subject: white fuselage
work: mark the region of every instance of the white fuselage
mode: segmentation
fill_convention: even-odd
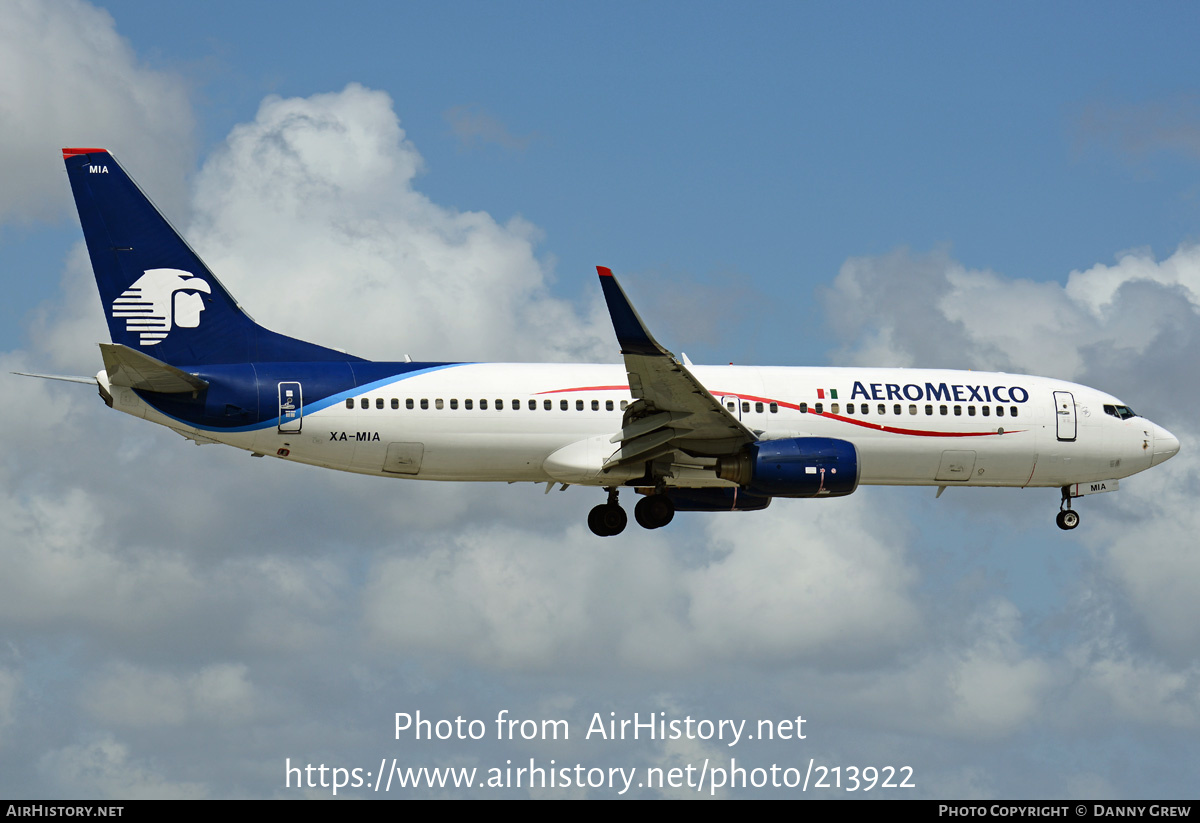
[[[1178,450],[1178,440],[1142,416],[1123,419],[1103,410],[1121,403],[1116,398],[1088,387],[1049,378],[951,370],[694,366],[691,370],[713,396],[761,440],[815,436],[851,441],[858,452],[860,484],[1052,487],[1126,477],[1165,460]],[[552,364],[458,364],[403,375],[305,405],[302,383],[285,405],[280,388],[280,420],[248,431],[199,429],[158,412],[131,389],[110,386],[104,371],[98,377],[119,410],[160,423],[201,442],[219,442],[261,454],[346,471],[396,477],[452,481],[556,482],[608,486],[636,479],[645,467],[603,473],[602,464],[619,447],[610,439],[622,426],[622,408],[631,401],[625,369],[618,365]],[[701,488],[733,485],[716,477],[710,458],[680,458],[666,484]],[[274,396],[275,387],[260,387],[260,397]]]

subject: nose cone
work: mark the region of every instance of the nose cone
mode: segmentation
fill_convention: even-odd
[[[1157,465],[1166,461],[1178,453],[1180,446],[1178,439],[1164,428],[1154,424],[1154,448],[1151,466]]]

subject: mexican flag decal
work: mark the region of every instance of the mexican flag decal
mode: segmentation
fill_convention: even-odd
[[[836,389],[822,389],[820,388],[816,390],[818,399],[822,399],[838,400],[838,394]]]

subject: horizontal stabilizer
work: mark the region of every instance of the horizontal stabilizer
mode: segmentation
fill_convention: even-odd
[[[97,381],[94,377],[43,374],[18,372],[12,372],[13,375],[26,376],[44,379],[85,384],[95,386]]]
[[[189,393],[201,391],[209,386],[206,381],[157,359],[121,344],[110,344],[100,343],[100,347],[106,371],[111,385],[161,393]]]

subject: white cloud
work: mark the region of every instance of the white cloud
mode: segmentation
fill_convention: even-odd
[[[21,683],[20,675],[8,669],[0,669],[0,747],[5,743],[5,732],[7,728],[14,720],[16,703]]]
[[[767,512],[706,518],[710,533],[695,542],[689,569],[666,546],[671,536],[632,533],[623,541],[596,542],[564,563],[562,546],[591,542],[577,523],[559,535],[546,535],[504,528],[473,529],[410,556],[386,559],[373,571],[365,599],[366,621],[381,643],[401,649],[438,649],[449,654],[464,654],[486,666],[527,669],[626,666],[647,670],[683,670],[719,661],[755,661],[781,665],[797,661],[859,662],[906,645],[920,628],[920,611],[910,597],[915,574],[896,550],[865,529],[852,525],[863,506],[783,500]],[[630,555],[629,544],[643,545]]]
[[[190,168],[193,117],[183,84],[178,78],[143,67],[125,40],[118,35],[110,14],[78,0],[44,3],[37,0],[8,0],[0,17],[0,99],[6,167],[4,187],[0,190],[0,221],[55,217],[70,204],[69,188],[62,172],[61,147],[107,147],[126,162],[136,161],[143,183],[152,184],[159,202],[174,210],[183,204],[183,177]]]
[[[914,255],[906,251],[847,262],[829,295],[833,312],[857,319],[840,356],[847,362],[864,363],[878,357],[898,363],[1005,369],[1079,380],[1119,394],[1141,412],[1150,403],[1159,422],[1168,425],[1184,444],[1179,455],[1168,463],[1123,482],[1119,494],[1081,502],[1086,524],[1094,519],[1101,527],[1082,533],[1099,561],[1087,589],[1097,615],[1087,622],[1072,670],[1098,702],[1088,706],[1136,722],[1170,722],[1190,728],[1196,721],[1194,650],[1200,639],[1200,570],[1194,548],[1198,522],[1194,502],[1200,483],[1200,428],[1195,421],[1198,377],[1194,351],[1200,339],[1200,247],[1186,244],[1160,262],[1143,250],[1122,254],[1117,263],[1071,272],[1065,284],[1013,280],[991,272],[970,270],[941,253]],[[1036,661],[973,654],[964,659],[960,681],[987,704],[988,683],[1018,681],[1008,694],[1012,717],[1026,716],[1033,704],[1014,696],[1035,694],[1046,673]],[[971,713],[972,698],[955,700],[953,716]]]
[[[1194,305],[1200,305],[1200,246],[1186,245],[1176,250],[1171,256],[1161,261],[1156,261],[1149,250],[1135,250],[1121,254],[1116,265],[1098,264],[1083,271],[1071,271],[1065,289],[1067,296],[1077,303],[1088,307],[1095,316],[1102,319],[1115,301],[1120,287],[1128,283],[1142,281],[1182,287],[1189,301]],[[1154,330],[1151,326],[1142,330],[1148,332]]]
[[[923,255],[901,250],[882,257],[850,259],[843,265],[826,300],[846,343],[837,358],[847,364],[969,368],[1020,372],[1080,380],[1100,370],[1097,355],[1116,353],[1136,363],[1172,325],[1163,319],[1174,319],[1180,309],[1194,316],[1200,292],[1200,246],[1183,246],[1167,259],[1158,263],[1145,252],[1124,254],[1115,266],[1098,265],[1085,271],[1070,273],[1065,286],[1052,281],[1015,280],[989,271],[968,269],[941,251]],[[1161,373],[1162,365],[1155,363],[1155,374]]]
[[[546,534],[505,527],[469,528],[412,555],[385,559],[373,570],[364,597],[365,622],[380,643],[398,649],[435,650],[453,657],[464,655],[484,666],[538,671],[565,667],[588,670],[619,664],[661,665],[661,659],[676,660],[679,653],[671,565],[662,541],[648,537],[634,557],[614,543],[595,544],[578,523],[561,532]],[[563,558],[564,548],[591,543],[586,552],[572,551],[569,562]]]
[[[145,619],[161,619],[194,602],[198,592],[188,564],[180,556],[156,551],[117,553],[108,541],[95,539],[107,522],[94,496],[81,489],[67,487],[61,492],[34,491],[25,486],[19,493],[0,496],[0,507],[8,531],[1,555],[7,572],[0,580],[0,613],[8,625],[37,626],[81,619],[100,625],[136,631]]]
[[[190,237],[203,258],[258,321],[275,330],[379,359],[461,359],[592,360],[616,356],[605,317],[581,316],[572,305],[548,295],[549,265],[534,254],[539,231],[518,217],[501,224],[483,212],[458,212],[436,205],[413,186],[424,161],[405,137],[386,94],[352,84],[341,92],[300,99],[267,98],[254,121],[235,128],[222,149],[206,162],[197,180],[197,218]]]
[[[576,714],[619,700],[645,706],[647,690],[669,683],[679,712],[696,703],[770,716],[813,710],[815,745],[857,763],[891,746],[916,759],[945,743],[994,745],[1066,716],[1068,684],[1085,683],[1083,725],[1111,710],[1136,729],[1196,726],[1195,671],[1182,659],[1197,642],[1196,576],[1189,537],[1196,464],[1188,452],[1117,495],[1118,503],[1077,534],[1095,553],[1108,620],[1085,624],[1086,642],[1073,646],[1051,626],[1041,644],[1071,647],[1062,661],[1038,645],[1028,617],[990,587],[981,604],[948,598],[935,550],[924,551],[911,512],[885,508],[893,493],[864,491],[845,501],[778,501],[765,513],[681,516],[669,529],[601,542],[585,532],[581,489],[546,501],[536,490],[390,483],[250,459],[231,450],[193,448],[172,434],[105,411],[92,390],[4,378],[5,463],[1,469],[0,614],[18,643],[65,637],[87,650],[0,676],[0,718],[6,751],[19,750],[49,787],[96,796],[197,796],[235,780],[215,767],[235,751],[252,792],[278,783],[280,752],[364,751],[381,741],[382,718],[418,699],[467,713],[501,693],[527,716],[568,712],[543,696],[570,694]],[[387,95],[357,86],[307,98],[271,98],[204,163],[190,204],[180,193],[190,116],[177,81],[140,69],[104,14],[78,4],[19,4],[0,26],[4,45],[42,20],[57,37],[93,32],[93,55],[124,80],[90,90],[108,108],[94,109],[73,90],[46,87],[47,102],[12,97],[35,115],[13,137],[30,159],[53,139],[52,162],[0,196],[0,217],[10,198],[62,185],[56,130],[89,116],[115,140],[146,135],[117,154],[157,201],[175,198],[195,219],[187,237],[256,318],[276,330],[374,357],[615,360],[610,327],[598,304],[578,308],[549,294],[552,266],[538,256],[535,226],[441,207],[419,191],[421,156],[405,136]],[[1199,283],[1196,249],[1186,247],[1160,263],[1140,253],[1069,276],[1066,286],[969,269],[942,253],[848,260],[829,295],[846,362],[1018,369],[1080,377],[1114,373],[1114,351],[1130,365],[1116,377],[1131,399],[1156,386],[1196,383],[1187,342]],[[4,370],[52,362],[64,370],[93,372],[102,316],[80,251],[65,272],[63,299],[34,324],[33,351],[7,354]],[[98,739],[50,738],[21,724],[15,695],[56,677],[71,680],[65,722],[101,726]],[[920,779],[979,792],[1010,792],[1011,777],[955,764]],[[679,745],[660,752],[673,765],[711,753],[706,747]],[[37,57],[22,44],[0,56],[13,75]],[[1188,421],[1191,407],[1171,393],[1163,404]],[[1152,639],[1137,656],[1121,644],[1134,634]],[[180,112],[156,132],[144,113]],[[176,730],[203,727],[204,734],[180,743]],[[483,763],[496,749],[470,750]]]
[[[199,782],[169,780],[152,767],[145,765],[142,759],[132,756],[127,745],[110,736],[104,736],[91,742],[70,745],[48,752],[39,759],[38,770],[50,784],[57,786],[64,795],[120,799],[197,799],[206,797],[209,793],[206,787]]]
[[[1135,656],[1125,652],[1088,655],[1078,649],[1073,653],[1083,675],[1077,685],[1083,694],[1074,695],[1076,700],[1084,700],[1093,711],[1073,718],[1076,722],[1085,723],[1101,712],[1116,721],[1144,726],[1196,731],[1200,726],[1200,666],[1194,663],[1178,668],[1144,655]]]
[[[854,674],[841,680],[843,710],[868,713],[883,725],[958,739],[986,740],[1019,734],[1038,718],[1053,686],[1061,676],[1050,661],[1030,652],[1021,642],[1024,620],[1012,603],[998,598],[966,613],[954,615],[960,625],[952,624],[921,638],[921,648],[901,658],[897,667],[873,671],[866,675]]]
[[[240,724],[253,719],[257,701],[245,664],[217,664],[206,666],[194,672],[180,675],[125,663],[109,665],[101,675],[89,681],[82,695],[82,701],[93,718],[106,726],[113,725],[142,728],[181,726],[188,723]]]
[[[903,557],[902,545],[875,532],[865,514],[873,508],[862,498],[833,501],[777,501],[765,512],[729,516],[711,520],[710,543],[716,554],[704,565],[683,574],[694,643],[709,657],[755,659],[779,664],[801,660],[833,662],[868,659],[906,645],[920,629],[920,612],[910,597],[916,574]]]

